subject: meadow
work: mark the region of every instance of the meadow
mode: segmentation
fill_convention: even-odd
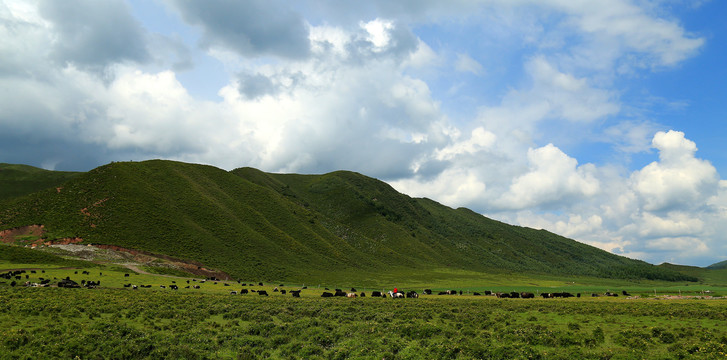
[[[253,359],[262,358],[301,359],[408,359],[541,358],[545,359],[722,358],[727,355],[727,301],[698,298],[683,300],[663,300],[661,294],[676,292],[670,287],[657,288],[657,298],[645,286],[637,299],[585,296],[566,299],[498,299],[492,296],[474,296],[466,294],[484,286],[472,283],[462,296],[422,296],[417,299],[364,298],[320,298],[323,289],[315,286],[304,289],[300,299],[274,292],[272,288],[295,289],[302,285],[285,284],[245,285],[247,289],[267,290],[270,296],[229,294],[242,288],[237,282],[226,282],[136,273],[117,267],[102,265],[80,269],[49,264],[0,263],[0,269],[28,268],[21,281],[35,281],[41,277],[101,280],[101,287],[94,289],[37,288],[9,285],[7,280],[0,282],[0,359],[76,358],[82,359],[115,358]],[[571,290],[597,291],[616,283],[585,285],[573,284]],[[154,285],[150,288],[134,290],[122,286],[130,283]],[[159,286],[173,282],[181,287],[176,292]],[[201,289],[185,289],[188,280]],[[517,290],[527,285],[523,278]],[[536,285],[547,290],[547,282]]]

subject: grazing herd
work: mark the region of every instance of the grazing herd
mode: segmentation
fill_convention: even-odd
[[[500,298],[532,299],[538,296],[545,299],[560,298],[581,297],[581,293],[573,294],[568,292],[538,293],[537,295],[531,292],[494,292],[487,290],[482,292],[473,292],[472,296],[493,296]],[[101,286],[101,280],[81,280],[80,284],[69,277],[60,280],[52,278],[57,281],[56,286],[66,288],[85,288],[92,289]],[[30,274],[37,274],[36,270],[14,270],[0,274],[0,279],[12,280],[9,286],[17,286],[21,280],[30,280]],[[392,291],[372,291],[369,297],[390,298],[419,298],[419,294],[415,291],[403,291],[396,289]],[[347,291],[336,289],[332,292],[326,287],[320,296],[325,298],[332,297],[340,297],[351,298],[366,297],[366,292],[358,292],[354,287]],[[267,290],[261,290],[249,289],[245,287],[264,286],[262,282],[242,283],[239,279],[237,283],[244,287],[240,290],[233,290],[228,293],[232,295],[244,295],[256,292],[259,296],[270,296]],[[301,289],[293,290],[280,289],[285,286],[281,284],[273,288],[272,292],[291,296],[300,299],[302,290],[307,289],[304,285]],[[210,280],[214,285],[222,280],[212,277],[202,280],[192,279],[186,281],[185,289],[201,289],[200,285],[192,283],[204,283]],[[33,287],[50,287],[52,279],[39,277],[39,282],[24,281],[24,286]],[[435,293],[438,295],[464,295],[463,290],[446,290]],[[610,297],[618,297],[619,293],[608,291],[602,294],[592,292],[591,297],[605,296]],[[134,290],[141,288],[151,288],[153,285],[138,285],[127,283],[122,286]],[[180,290],[175,280],[168,285],[158,285],[161,289]],[[430,295],[435,294],[431,289],[423,289],[422,295]],[[82,271],[81,275],[91,275],[89,271]],[[630,296],[628,292],[622,290],[621,295]],[[131,277],[129,273],[124,273],[125,278]],[[228,282],[223,282],[223,286],[230,286]],[[40,271],[45,274],[45,269]]]

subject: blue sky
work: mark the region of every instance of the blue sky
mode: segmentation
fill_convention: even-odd
[[[650,0],[574,0],[388,1],[346,2],[327,0],[284,1],[88,0],[0,0],[0,162],[23,163],[50,169],[85,171],[112,161],[160,158],[208,164],[229,170],[246,165],[273,172],[322,173],[342,169],[356,171],[386,181],[404,194],[431,198],[452,207],[463,206],[508,223],[550,230],[611,252],[655,263],[667,262],[704,266],[727,258],[727,180],[727,159],[722,139],[727,132],[726,111],[727,5],[724,1]]]

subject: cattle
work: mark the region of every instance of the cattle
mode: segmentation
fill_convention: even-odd
[[[356,298],[357,296],[357,294],[352,292],[353,293],[347,293],[346,296],[348,298]]]
[[[11,287],[13,287],[17,285],[16,281],[13,280],[10,284]]]
[[[246,283],[242,283],[241,286],[247,286],[247,284]]]
[[[237,291],[232,291],[231,290],[230,295],[237,295]]]
[[[125,284],[122,286],[126,288],[131,287],[132,284]]]
[[[193,289],[200,289],[200,286],[198,285],[193,285]]]
[[[372,291],[371,296],[374,297],[381,297],[382,293],[378,291]]]
[[[278,287],[275,287],[273,290],[273,292],[278,292],[278,290],[279,292]]]
[[[552,298],[552,294],[548,293],[543,293],[539,294],[545,299],[550,298]]]
[[[493,295],[492,291],[488,290],[487,290],[483,292],[485,293],[484,294],[488,296]]]
[[[424,288],[423,293],[427,295],[431,295],[432,294],[432,290],[430,289],[425,289]]]
[[[528,292],[522,292],[521,294],[520,292],[520,297],[524,299],[530,299],[535,297],[536,296],[532,293]]]
[[[36,274],[36,271],[35,270],[31,270],[31,274]]]
[[[448,292],[441,291],[437,294],[440,295],[448,295]]]
[[[166,286],[164,285],[160,285],[160,288],[166,288]]]
[[[601,295],[594,293],[592,293],[591,296],[594,297],[598,297]]]
[[[286,290],[282,290],[280,291],[282,295],[285,295],[286,294]]]
[[[260,281],[258,285],[260,286],[263,286],[263,283],[261,282]]]
[[[226,283],[224,283],[224,286],[230,286],[230,284]]]
[[[124,277],[129,277],[130,276],[127,272],[126,274],[125,272]]]
[[[357,290],[356,289],[352,287],[351,290],[351,292],[357,292]]]
[[[268,293],[264,290],[259,290],[258,293],[258,295],[263,296],[268,296]]]
[[[477,292],[475,292],[474,291],[473,296],[481,296],[481,293]]]
[[[300,297],[301,290],[291,290],[290,293],[293,297]]]
[[[66,288],[80,288],[80,284],[79,286],[75,281],[71,280],[67,277],[67,278],[60,281],[59,281],[57,286],[59,287]]]
[[[174,284],[172,285],[171,285],[168,287],[172,290],[178,290],[178,286]]]
[[[631,296],[627,291],[623,290],[622,293],[622,295],[627,296]]]
[[[138,289],[137,285],[133,285],[132,288],[133,290],[137,290]]]
[[[347,295],[347,293],[342,291],[339,291],[337,288],[337,290],[334,294],[334,296],[339,297],[346,297]]]
[[[307,286],[303,286],[302,289],[307,289],[308,287]]]
[[[514,292],[510,292],[510,298],[520,298],[520,294],[518,292],[512,291]]]
[[[333,297],[334,295],[333,293],[327,292],[324,291],[321,296],[322,297],[326,298],[327,297]]]
[[[502,293],[498,292],[495,294],[497,298],[509,298],[510,296],[510,294],[508,293]]]
[[[409,298],[418,298],[419,296],[417,292],[413,291],[410,291],[406,293],[406,297]]]
[[[359,296],[361,297],[365,297],[365,295],[366,297],[365,292],[361,292]]]
[[[246,289],[241,289],[240,292],[240,294],[248,294],[248,290]]]

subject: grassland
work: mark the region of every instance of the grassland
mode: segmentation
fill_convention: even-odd
[[[431,297],[415,299],[345,298],[292,297],[277,295],[268,297],[162,291],[100,290],[45,288],[12,288],[0,285],[0,352],[3,358],[201,358],[370,359],[472,359],[476,358],[609,359],[653,358],[664,359],[696,358],[705,359],[722,358],[727,351],[727,302],[711,300],[666,301],[610,299],[497,299],[490,297]]]
[[[39,288],[9,285],[9,280],[0,279],[0,359],[48,358],[180,358],[381,359],[403,359],[540,358],[544,359],[721,358],[727,351],[727,300],[707,300],[704,290],[712,297],[727,295],[727,287],[705,283],[676,284],[672,282],[643,280],[635,281],[582,277],[530,277],[516,274],[468,278],[462,273],[458,281],[437,281],[413,280],[391,283],[386,279],[375,287],[343,282],[318,284],[267,282],[260,286],[258,278],[235,281],[215,281],[165,274],[137,273],[119,264],[104,264],[75,260],[24,248],[0,246],[0,271],[26,269],[18,283],[53,279],[51,285],[64,278],[99,281],[101,285],[94,289]],[[559,299],[498,299],[492,296],[473,296],[475,290],[583,293],[581,298]],[[464,295],[422,296],[417,299],[371,298],[371,290],[389,290],[395,286],[405,290],[462,290]],[[349,289],[353,286],[370,296],[353,299],[319,297],[326,287]],[[627,290],[633,297],[590,297],[591,293]],[[267,291],[271,296],[229,294],[242,289]],[[275,286],[280,290],[303,289],[299,299],[274,291]],[[665,294],[684,295],[684,300],[666,300]],[[723,284],[725,279],[717,273],[711,277]],[[131,290],[131,284],[152,286]],[[169,285],[178,285],[180,290],[170,290]],[[444,271],[443,276],[456,275]]]

